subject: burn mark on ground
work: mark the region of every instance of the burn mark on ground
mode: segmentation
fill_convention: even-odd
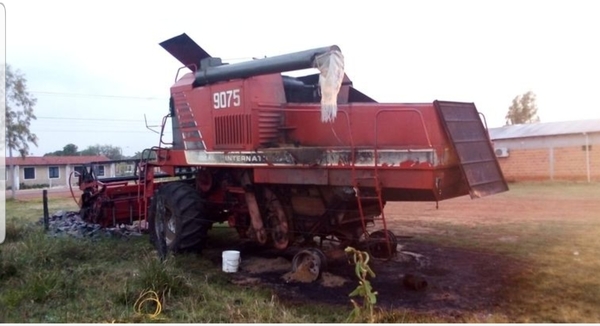
[[[523,267],[521,263],[496,254],[458,248],[440,246],[413,239],[409,239],[402,244],[402,251],[392,261],[374,260],[370,264],[376,275],[371,281],[373,287],[378,293],[378,307],[390,309],[407,309],[424,312],[434,311],[438,314],[462,312],[489,312],[502,302],[502,290],[506,285],[506,280],[519,271]],[[302,248],[294,248],[281,252],[250,245],[241,245],[236,248],[242,251],[242,266],[247,265],[230,277],[237,279],[246,277],[260,279],[261,286],[267,285],[277,292],[282,301],[299,302],[307,300],[335,305],[350,305],[348,294],[357,286],[358,280],[347,257],[338,255],[336,259],[329,259],[326,271],[318,281],[311,283],[287,282],[281,277],[291,270],[291,264],[294,254]],[[214,247],[208,255],[217,264],[221,264],[220,257],[221,248]],[[407,276],[415,281],[424,280],[427,286],[421,287],[407,284]],[[254,273],[247,263],[253,261],[261,265],[262,269]],[[271,261],[276,268],[265,268]]]

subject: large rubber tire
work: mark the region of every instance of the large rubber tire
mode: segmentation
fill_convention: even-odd
[[[156,192],[150,204],[148,217],[149,225],[150,240],[158,251],[160,257],[164,259],[168,253],[179,254],[177,253],[191,252],[200,253],[206,242],[208,230],[212,227],[212,221],[207,218],[205,211],[203,200],[196,189],[186,183],[176,182],[171,182],[160,187]]]

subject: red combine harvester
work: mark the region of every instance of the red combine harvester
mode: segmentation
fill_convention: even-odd
[[[182,34],[160,44],[189,70],[171,86],[169,112],[163,119],[159,145],[144,151],[133,176],[98,179],[91,165],[79,175],[79,186],[83,193],[80,202],[82,215],[86,220],[107,226],[146,220],[151,238],[160,253],[201,250],[214,223],[227,222],[244,238],[282,250],[296,242],[331,239],[343,246],[376,243],[369,249],[382,258],[391,255],[396,248],[395,235],[387,229],[384,208],[387,201],[439,201],[465,195],[477,198],[508,190],[482,119],[473,103],[438,101],[430,103],[379,103],[356,89],[344,71],[343,55],[337,45],[233,64],[225,64],[218,58],[211,56],[186,35]],[[281,73],[316,67],[318,73],[300,77],[285,76]],[[172,130],[172,143],[166,143],[162,135],[170,119]],[[379,223],[381,230],[373,232],[368,231]]]

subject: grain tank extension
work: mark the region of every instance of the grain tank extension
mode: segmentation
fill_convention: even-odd
[[[186,35],[182,34],[161,43],[162,47],[182,63],[185,74],[179,76],[170,91],[170,104],[163,122],[163,132],[169,127],[173,132],[168,144],[161,134],[158,146],[145,150],[143,158],[136,162],[138,172],[128,177],[98,179],[92,169],[86,169],[80,178],[82,213],[87,219],[106,225],[142,220],[148,222],[151,238],[161,253],[202,250],[213,224],[226,222],[243,238],[282,250],[298,242],[310,243],[316,240],[334,240],[342,246],[357,245],[369,239],[385,243],[389,255],[395,246],[393,233],[387,230],[384,208],[389,201],[439,201],[465,195],[477,198],[508,190],[485,127],[474,103],[438,101],[427,103],[379,103],[355,88],[346,74],[342,51],[335,45],[227,65],[219,58],[211,56]],[[313,67],[314,73],[299,77],[281,74]],[[380,231],[370,232],[377,224]]]

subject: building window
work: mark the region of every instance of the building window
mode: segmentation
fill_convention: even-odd
[[[25,167],[24,170],[24,179],[26,180],[30,180],[35,179],[35,168],[33,167]]]
[[[78,173],[74,175],[76,176],[79,174],[82,174],[83,172],[83,166],[75,166],[74,169],[75,173],[76,172]]]
[[[48,171],[49,177],[50,179],[54,179],[59,178],[59,167],[55,166],[50,166],[49,168],[48,166]]]
[[[104,176],[105,174],[105,167],[102,165],[98,166],[97,167],[97,176]]]

